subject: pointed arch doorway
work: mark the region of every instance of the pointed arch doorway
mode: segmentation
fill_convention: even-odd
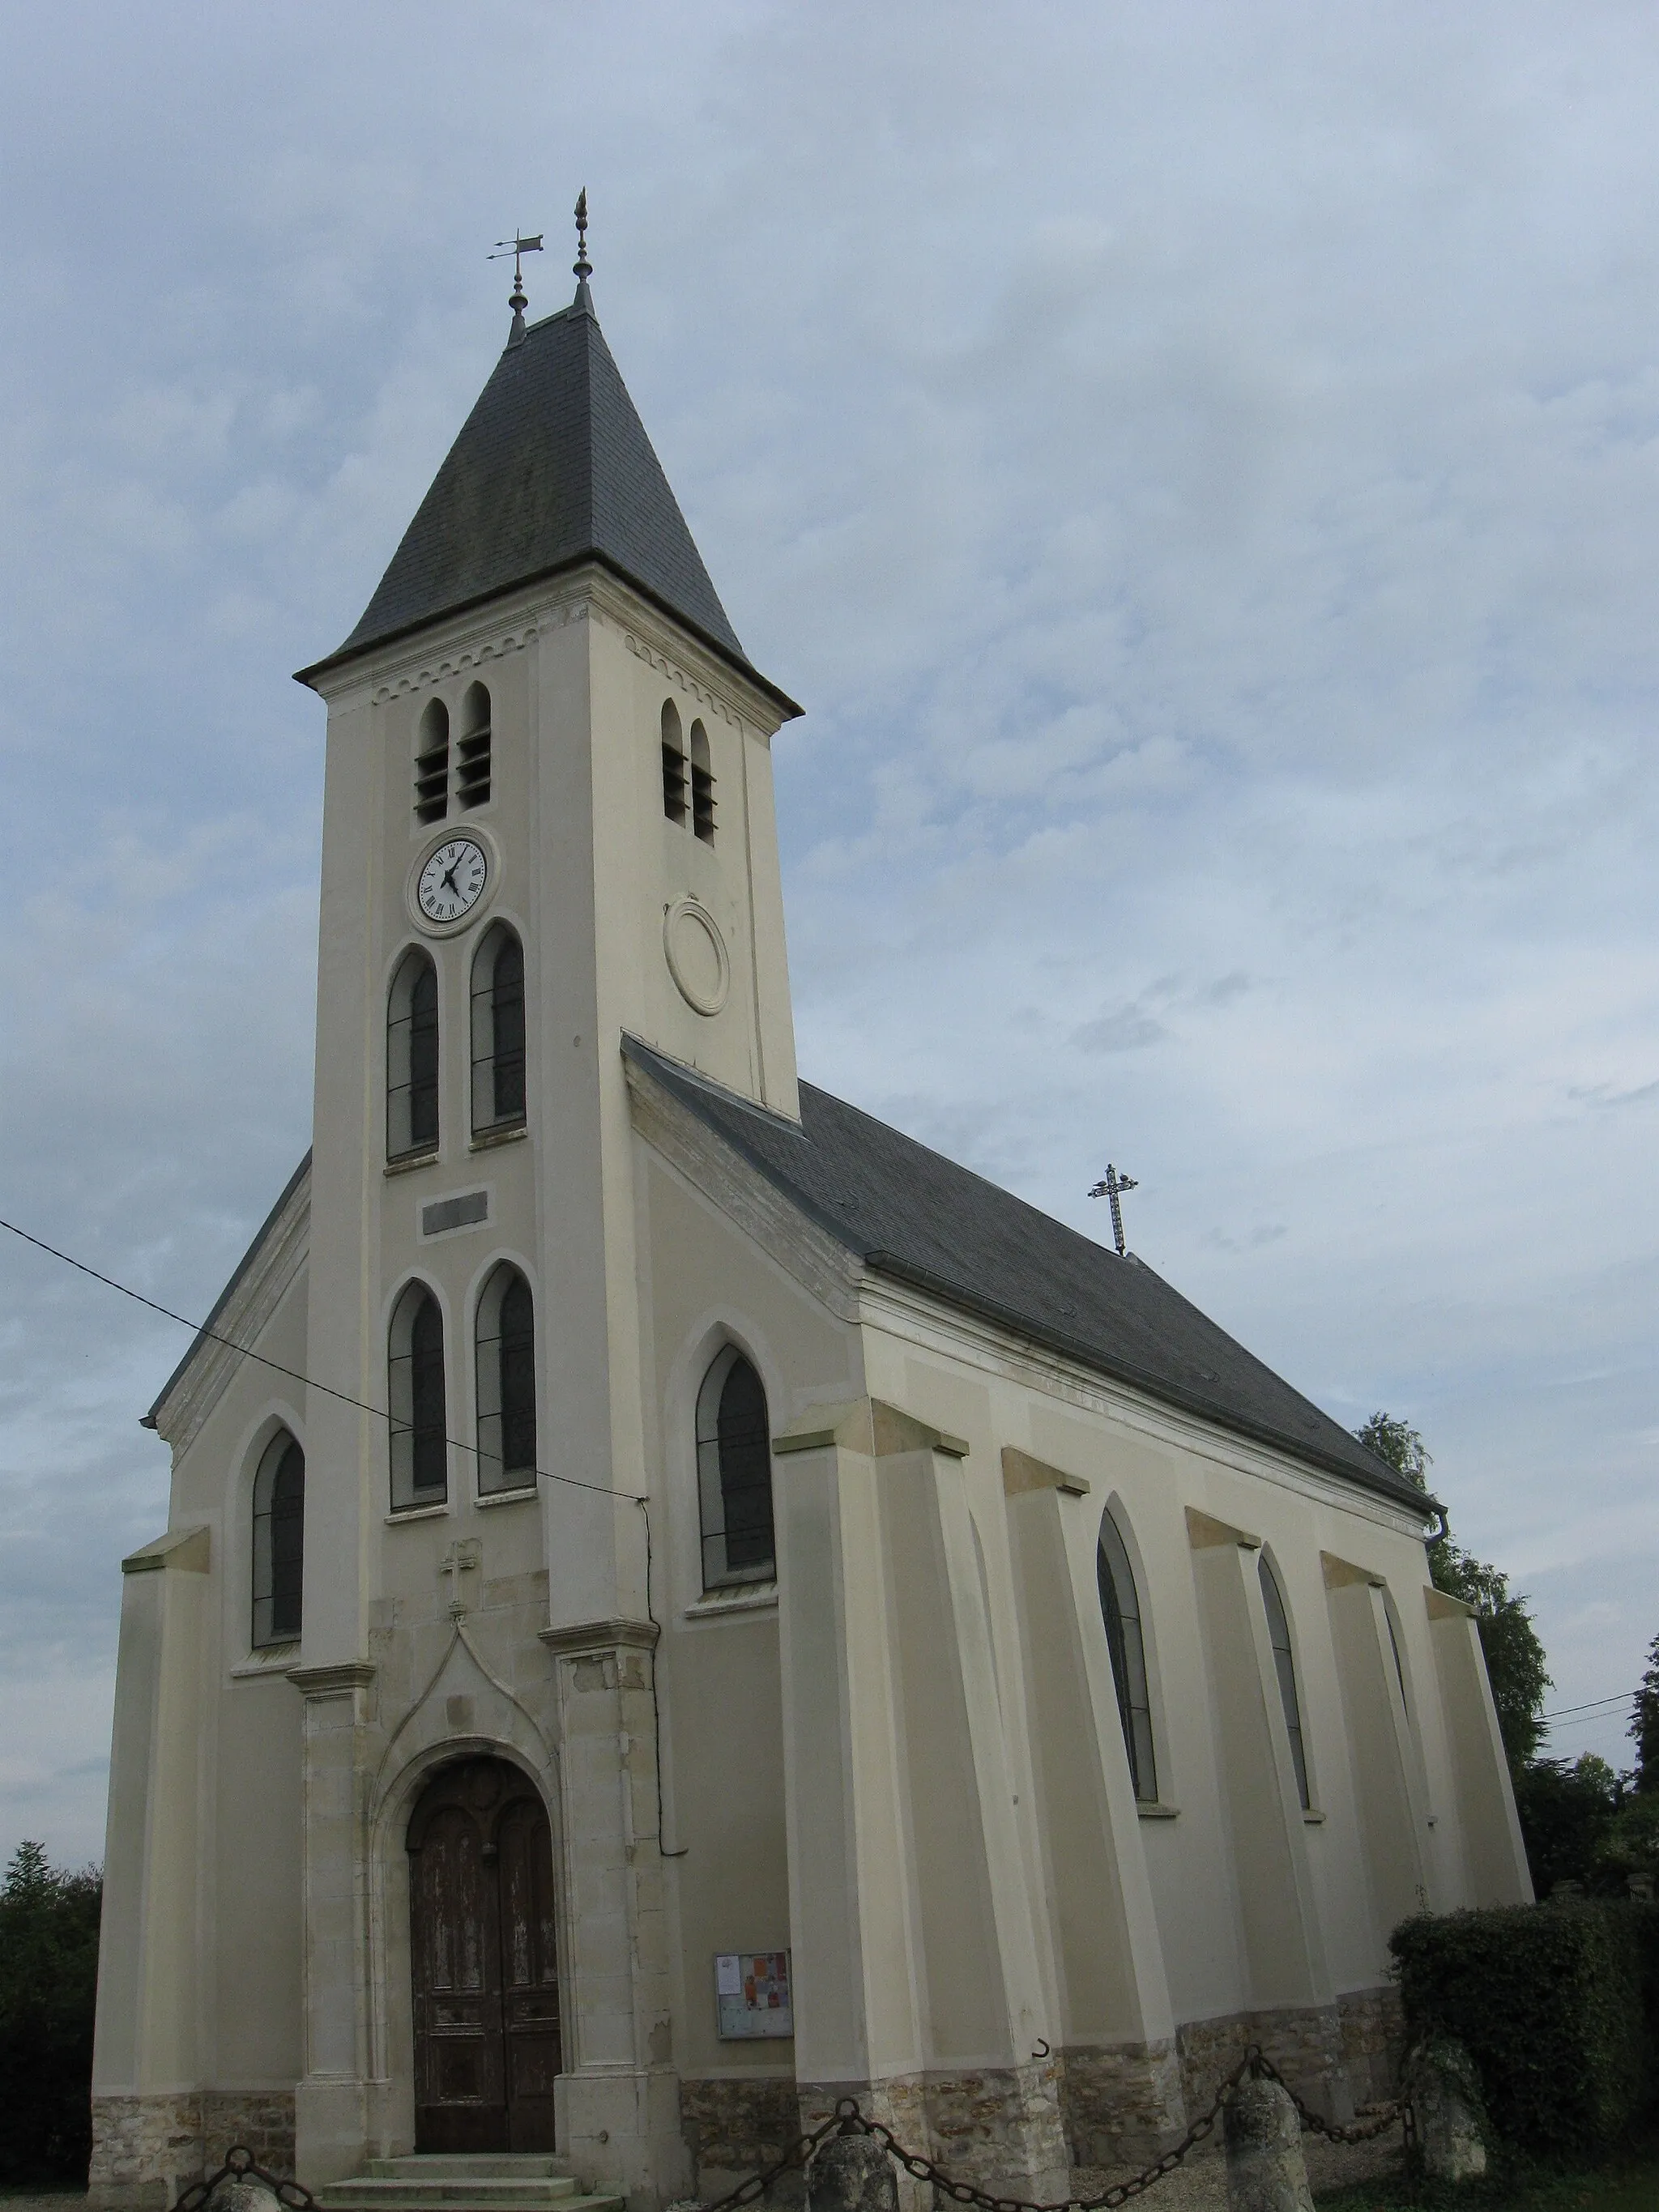
[[[550,1830],[542,1800],[524,1772],[501,1759],[476,1756],[444,1766],[425,1787],[408,1827],[416,2151],[423,2152],[547,2151],[555,2148],[554,2088],[562,2058]]]

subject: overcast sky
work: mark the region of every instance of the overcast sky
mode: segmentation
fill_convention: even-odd
[[[0,109],[0,734],[8,777],[0,936],[0,1212],[191,1315],[203,1315],[308,1141],[323,708],[289,678],[349,629],[504,340],[507,276],[483,255],[515,223],[547,231],[532,313],[568,297],[569,205],[588,186],[599,314],[741,639],[808,711],[776,747],[792,965],[803,1072],[1098,1236],[1109,1228],[1084,1195],[1110,1159],[1136,1176],[1130,1241],[1148,1261],[1350,1427],[1380,1406],[1421,1427],[1458,1536],[1532,1595],[1562,1707],[1629,1688],[1659,1623],[1653,1146],[1659,1127],[1654,716],[1659,672],[1658,20],[1650,4],[392,4],[92,7],[5,5]],[[100,1854],[121,1554],[165,1525],[167,1455],[136,1421],[183,1349],[181,1332],[0,1237],[0,1848],[27,1833],[72,1862]],[[1616,1720],[1564,1725],[1556,1747],[1627,1756]]]

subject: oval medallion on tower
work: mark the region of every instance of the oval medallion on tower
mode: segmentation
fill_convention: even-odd
[[[714,916],[695,898],[684,897],[666,909],[664,921],[664,946],[668,967],[679,992],[691,1007],[704,1017],[717,1014],[726,1003],[730,984],[730,963],[723,939]]]

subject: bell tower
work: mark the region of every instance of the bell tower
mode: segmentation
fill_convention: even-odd
[[[395,1658],[403,1632],[439,1650],[451,1617],[484,1650],[478,1592],[535,1590],[536,1620],[488,1679],[517,1683],[548,1750],[537,1779],[563,1850],[565,2007],[558,2146],[601,2185],[663,2201],[684,2191],[663,1944],[649,1924],[663,1910],[649,1670],[653,1640],[634,1138],[621,1045],[632,1034],[781,1117],[799,1117],[769,744],[797,706],[748,661],[599,327],[584,247],[570,306],[529,325],[516,280],[510,338],[357,625],[337,650],[300,675],[328,704],[309,1279],[309,1393],[303,1662],[307,1966],[305,2072],[296,2099],[301,2170],[325,2179],[411,2142],[392,1894],[403,1832],[398,1760],[430,1721],[410,1722],[423,1656]],[[510,1467],[527,1389],[504,1411],[499,1352],[508,1270],[533,1371],[534,1465]],[[514,1747],[455,1694],[455,1755]]]

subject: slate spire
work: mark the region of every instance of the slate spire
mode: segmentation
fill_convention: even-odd
[[[305,681],[342,661],[509,591],[592,561],[609,568],[745,675],[790,716],[801,709],[750,665],[720,602],[592,308],[585,243],[577,262],[578,292],[570,307],[513,334],[355,629],[335,653],[300,673]]]

